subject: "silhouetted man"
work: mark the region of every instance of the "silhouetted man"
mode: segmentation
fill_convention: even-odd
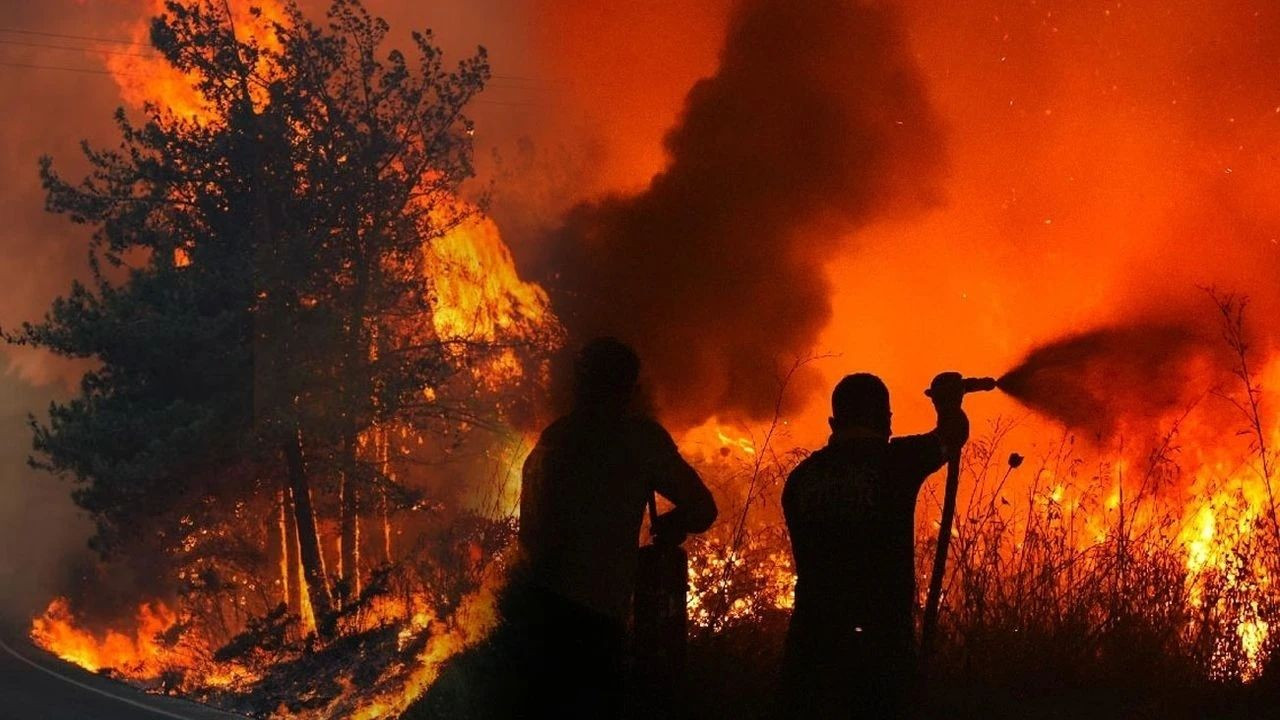
[[[940,374],[931,390],[938,415],[937,428],[928,434],[891,438],[891,415],[888,389],[878,377],[866,373],[847,376],[833,390],[830,441],[795,468],[785,484],[782,501],[793,549],[797,579],[794,608],[784,654],[780,715],[790,718],[902,718],[914,670],[914,507],[919,488],[968,438],[968,422],[959,404],[963,391],[959,374]]]
[[[670,436],[657,422],[634,409],[640,362],[632,349],[612,338],[594,340],[582,349],[575,363],[575,399],[572,411],[546,428],[524,466],[519,539],[526,565],[525,623],[534,663],[525,711],[528,717],[611,718],[620,714],[626,624],[634,589],[640,528],[647,500],[655,491],[673,503],[675,508],[657,518],[654,534],[676,543],[687,533],[705,531],[717,517],[713,498],[692,467],[680,455]]]

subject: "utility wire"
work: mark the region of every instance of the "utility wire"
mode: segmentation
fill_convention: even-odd
[[[52,70],[105,75],[115,75],[117,74],[107,70],[48,65],[4,61],[0,61],[0,66],[29,69]]]
[[[5,61],[0,61],[0,66],[25,69],[64,71],[77,73],[113,76],[146,77],[137,73],[117,72],[99,69]],[[500,101],[481,98],[475,98],[470,103],[511,107],[521,107],[540,108],[552,106],[546,103]]]
[[[14,28],[0,27],[0,32],[55,38],[97,42],[103,42],[127,45],[139,45],[150,46],[149,42],[136,41],[113,38],[107,38],[46,32],[42,31]]]
[[[6,45],[61,50],[68,51],[100,53],[117,56],[133,57],[156,60],[164,59],[161,55],[153,53],[141,53],[105,50],[86,47],[79,47],[28,42],[4,39],[0,39],[0,45]],[[526,86],[516,84],[486,83],[485,87],[490,89],[532,92],[541,92],[542,88]],[[507,76],[490,76],[496,78]]]
[[[151,59],[157,59],[163,57],[157,54],[109,50],[80,46],[57,45],[51,44],[20,41],[18,40],[0,39],[0,45],[7,45],[70,51],[101,53],[111,55],[135,57]]]
[[[113,38],[57,33],[9,27],[0,27],[0,33],[10,33],[66,40],[111,43],[127,46],[154,47],[149,41],[137,41]],[[23,43],[18,41],[0,40],[0,43],[68,50],[79,50],[145,57],[156,58],[160,55],[117,51],[99,50],[91,48],[76,48],[64,46],[42,45],[31,43]],[[493,79],[543,84],[547,84],[546,81],[526,76],[492,74]]]

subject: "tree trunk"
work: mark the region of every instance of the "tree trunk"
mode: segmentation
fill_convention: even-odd
[[[388,566],[392,564],[392,538],[387,491],[385,485],[380,490],[380,511],[383,539],[383,563]],[[389,439],[385,429],[381,429],[379,433],[380,447],[380,461],[384,484],[390,480],[389,474]]]
[[[341,488],[340,574],[344,602],[350,599],[358,597],[360,593],[359,556],[359,495],[354,474],[348,471],[343,473]]]
[[[285,531],[285,495],[282,489],[272,493],[272,501],[266,518],[267,560],[267,567],[278,574],[275,585],[278,591],[271,599],[289,605],[290,580],[289,573],[291,567],[288,563],[287,542]]]
[[[303,613],[303,601],[302,597],[303,587],[298,539],[297,527],[292,500],[292,495],[286,480],[281,492],[281,511],[283,519],[283,528],[285,557],[284,575],[288,594],[287,601],[290,611],[302,617]]]
[[[292,495],[300,559],[306,584],[308,598],[318,626],[323,631],[323,625],[332,608],[332,598],[327,581],[314,512],[312,505],[308,479],[306,475],[300,438],[291,438],[285,442],[283,449],[288,469],[289,484]]]

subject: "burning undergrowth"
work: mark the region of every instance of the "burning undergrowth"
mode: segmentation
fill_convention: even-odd
[[[1268,494],[1270,476],[1255,444],[1240,441],[1225,455],[1226,440],[1248,417],[1214,433],[1219,450],[1211,459],[1196,451],[1196,422],[1216,419],[1170,408],[1149,426],[1151,453],[1079,446],[1068,432],[1036,457],[1011,459],[1013,425],[999,421],[975,437],[965,453],[963,487],[942,619],[941,676],[928,699],[956,717],[976,716],[996,705],[1045,712],[1107,688],[1118,688],[1107,716],[1122,716],[1135,706],[1168,708],[1170,717],[1192,717],[1220,695],[1194,695],[1183,708],[1166,691],[1171,678],[1195,693],[1209,692],[1208,677],[1232,687],[1263,676],[1275,644],[1272,631],[1280,615],[1268,589],[1280,543]],[[694,434],[681,444],[716,493],[723,517],[710,533],[690,540],[691,675],[703,690],[689,701],[709,717],[756,717],[766,704],[795,584],[777,497],[787,474],[801,456],[780,420],[745,432],[722,427],[713,439]],[[203,688],[195,695],[257,715],[287,717],[384,717],[406,708],[404,686],[426,689],[448,668],[447,657],[479,640],[496,621],[494,595],[481,591],[489,557],[500,557],[512,535],[496,532],[487,544],[458,546],[454,556],[434,561],[441,572],[469,566],[451,585],[474,590],[433,602],[439,617],[423,618],[404,610],[369,614],[370,622],[326,645],[299,637],[280,645],[261,636],[290,637],[287,631],[257,625],[227,648],[247,648],[264,672],[230,688]],[[931,485],[921,495],[918,519],[918,576],[927,578],[936,530],[937,498]],[[488,522],[477,518],[460,536],[483,535]],[[1262,440],[1265,453],[1280,437],[1272,423]],[[1225,397],[1247,398],[1242,386],[1220,387]],[[1136,434],[1140,419],[1120,415],[1124,427]],[[373,598],[386,592],[375,578],[365,590]],[[740,669],[730,679],[722,670],[727,662]],[[1028,709],[1026,693],[1043,699]],[[432,583],[451,583],[443,574]]]
[[[1097,412],[1108,412],[1129,443],[1078,442],[1070,427],[1027,458],[1019,423],[996,419],[972,439],[963,456],[960,500],[943,600],[942,640],[923,699],[928,717],[1057,717],[1062,711],[1091,717],[1132,717],[1151,712],[1174,718],[1258,716],[1273,691],[1280,608],[1271,589],[1280,565],[1280,532],[1273,493],[1280,426],[1269,409],[1278,397],[1248,380],[1268,374],[1250,362],[1276,363],[1240,353],[1240,305],[1228,299],[1217,348],[1174,332],[1104,330],[1063,341],[1074,348],[1103,336],[1105,348],[1132,350],[1127,341],[1151,333],[1171,341],[1161,348],[1188,347],[1213,359],[1196,380],[1214,383],[1214,395],[1188,409],[1179,403],[1134,405],[1130,415],[1100,399]],[[717,484],[725,521],[695,540],[690,571],[694,713],[720,717],[766,717],[792,596],[794,577],[777,497],[798,456],[780,451],[790,443],[765,426],[740,443],[726,441],[724,455],[703,457],[701,467]],[[942,490],[936,478],[923,489],[917,509],[917,582],[919,607],[934,555]],[[733,679],[721,672],[729,657],[736,664]]]

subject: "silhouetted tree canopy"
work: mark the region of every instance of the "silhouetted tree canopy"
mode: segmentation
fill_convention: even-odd
[[[6,340],[96,362],[72,401],[50,405],[47,423],[33,419],[35,464],[76,481],[75,500],[97,520],[96,549],[193,558],[202,553],[194,529],[243,512],[244,498],[265,487],[275,494],[285,476],[306,496],[309,477],[335,478],[368,486],[387,482],[371,463],[358,463],[354,437],[374,424],[395,422],[424,427],[435,419],[468,415],[466,398],[436,392],[461,370],[455,352],[432,330],[432,287],[423,249],[476,212],[458,196],[473,172],[472,126],[463,109],[490,77],[484,49],[449,69],[429,32],[412,34],[412,55],[381,49],[389,26],[366,12],[358,0],[336,0],[322,28],[289,4],[286,23],[236,27],[220,2],[169,3],[151,27],[152,43],[197,89],[205,107],[197,117],[182,117],[160,102],[146,105],[139,121],[117,110],[120,145],[107,150],[84,145],[91,171],[79,182],[66,180],[45,157],[40,167],[49,210],[92,228],[89,282],[73,284],[40,321],[6,333]],[[226,547],[211,551],[231,558],[261,550]],[[306,465],[288,463],[292,447]]]

